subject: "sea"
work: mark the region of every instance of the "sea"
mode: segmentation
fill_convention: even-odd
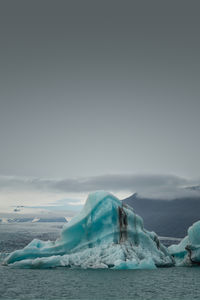
[[[97,270],[71,269],[67,267],[51,269],[15,269],[6,266],[2,266],[0,261],[0,299],[27,299],[25,300],[34,299],[100,299],[105,300],[118,299],[149,300],[147,299],[158,300],[179,300],[188,299],[186,300],[200,299],[200,267],[182,268],[184,267],[162,268],[154,270]],[[9,253],[17,249],[23,248],[29,242],[34,238],[39,238],[45,240],[54,240],[59,237],[63,224],[59,223],[27,223],[22,223],[0,224],[0,253],[1,261]]]

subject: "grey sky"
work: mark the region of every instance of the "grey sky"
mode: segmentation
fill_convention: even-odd
[[[200,140],[199,136],[200,122],[199,114],[200,110],[200,62],[199,58],[200,48],[200,34],[199,1],[75,1],[27,1],[13,1],[7,0],[0,3],[0,174],[5,175],[57,178],[91,177],[103,174],[145,173],[162,174],[173,174],[183,177],[199,177],[200,159]]]

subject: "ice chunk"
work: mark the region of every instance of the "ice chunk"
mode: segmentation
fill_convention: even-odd
[[[175,259],[176,263],[176,265],[181,266],[196,265],[200,265],[200,221],[199,221],[195,223],[188,229],[188,235],[177,245],[173,245],[168,248],[171,254]]]
[[[140,261],[139,262],[135,260],[136,261],[128,261],[130,260],[124,261],[120,261],[120,260],[115,262],[115,265],[113,269],[156,269],[156,266],[152,258],[148,258]]]
[[[63,266],[71,267],[92,268],[129,268],[133,269],[144,268],[154,268],[157,266],[169,266],[173,265],[173,260],[167,249],[160,242],[156,234],[148,231],[144,229],[142,220],[130,207],[123,205],[121,201],[111,194],[103,191],[99,191],[89,195],[85,205],[81,212],[68,223],[64,226],[60,238],[54,242],[49,241],[45,242],[35,239],[22,250],[18,250],[12,253],[5,259],[4,264],[10,265],[14,267],[33,268],[47,268]]]

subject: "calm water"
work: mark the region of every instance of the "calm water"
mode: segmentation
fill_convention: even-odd
[[[173,300],[180,299],[200,299],[200,268],[178,268],[151,270],[75,270],[63,268],[48,270],[29,270],[11,269],[7,267],[0,267],[0,294],[1,299],[91,299],[161,299],[169,299]]]
[[[0,266],[0,299],[95,299],[142,299],[146,300],[150,299],[154,300],[157,299],[162,300],[169,299],[173,300],[180,299],[185,299],[189,300],[196,299],[200,299],[200,268],[171,268],[152,270],[83,270],[62,268],[45,270],[35,270],[12,269],[9,267]],[[60,231],[60,224],[43,224],[17,225],[15,226],[11,225],[0,225],[0,252],[9,252],[27,243],[27,241],[37,236],[45,238],[54,237],[58,236]]]

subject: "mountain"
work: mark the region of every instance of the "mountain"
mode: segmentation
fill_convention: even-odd
[[[67,222],[67,218],[63,217],[42,217],[44,218],[36,217],[21,217],[7,218],[3,217],[5,218],[0,218],[0,224],[7,223],[18,223],[33,222],[31,223],[40,222],[38,223],[47,222],[58,222],[65,223]]]
[[[200,185],[194,185],[196,186],[192,186],[186,187],[187,190],[196,191],[200,191]]]
[[[200,197],[182,198],[170,200],[163,200],[144,198],[135,193],[131,196],[123,200],[123,203],[130,205],[135,211],[138,214],[143,218],[145,227],[146,228],[151,231],[154,231],[160,236],[176,237],[181,238],[186,236],[188,227],[192,225],[196,221],[200,220]]]

